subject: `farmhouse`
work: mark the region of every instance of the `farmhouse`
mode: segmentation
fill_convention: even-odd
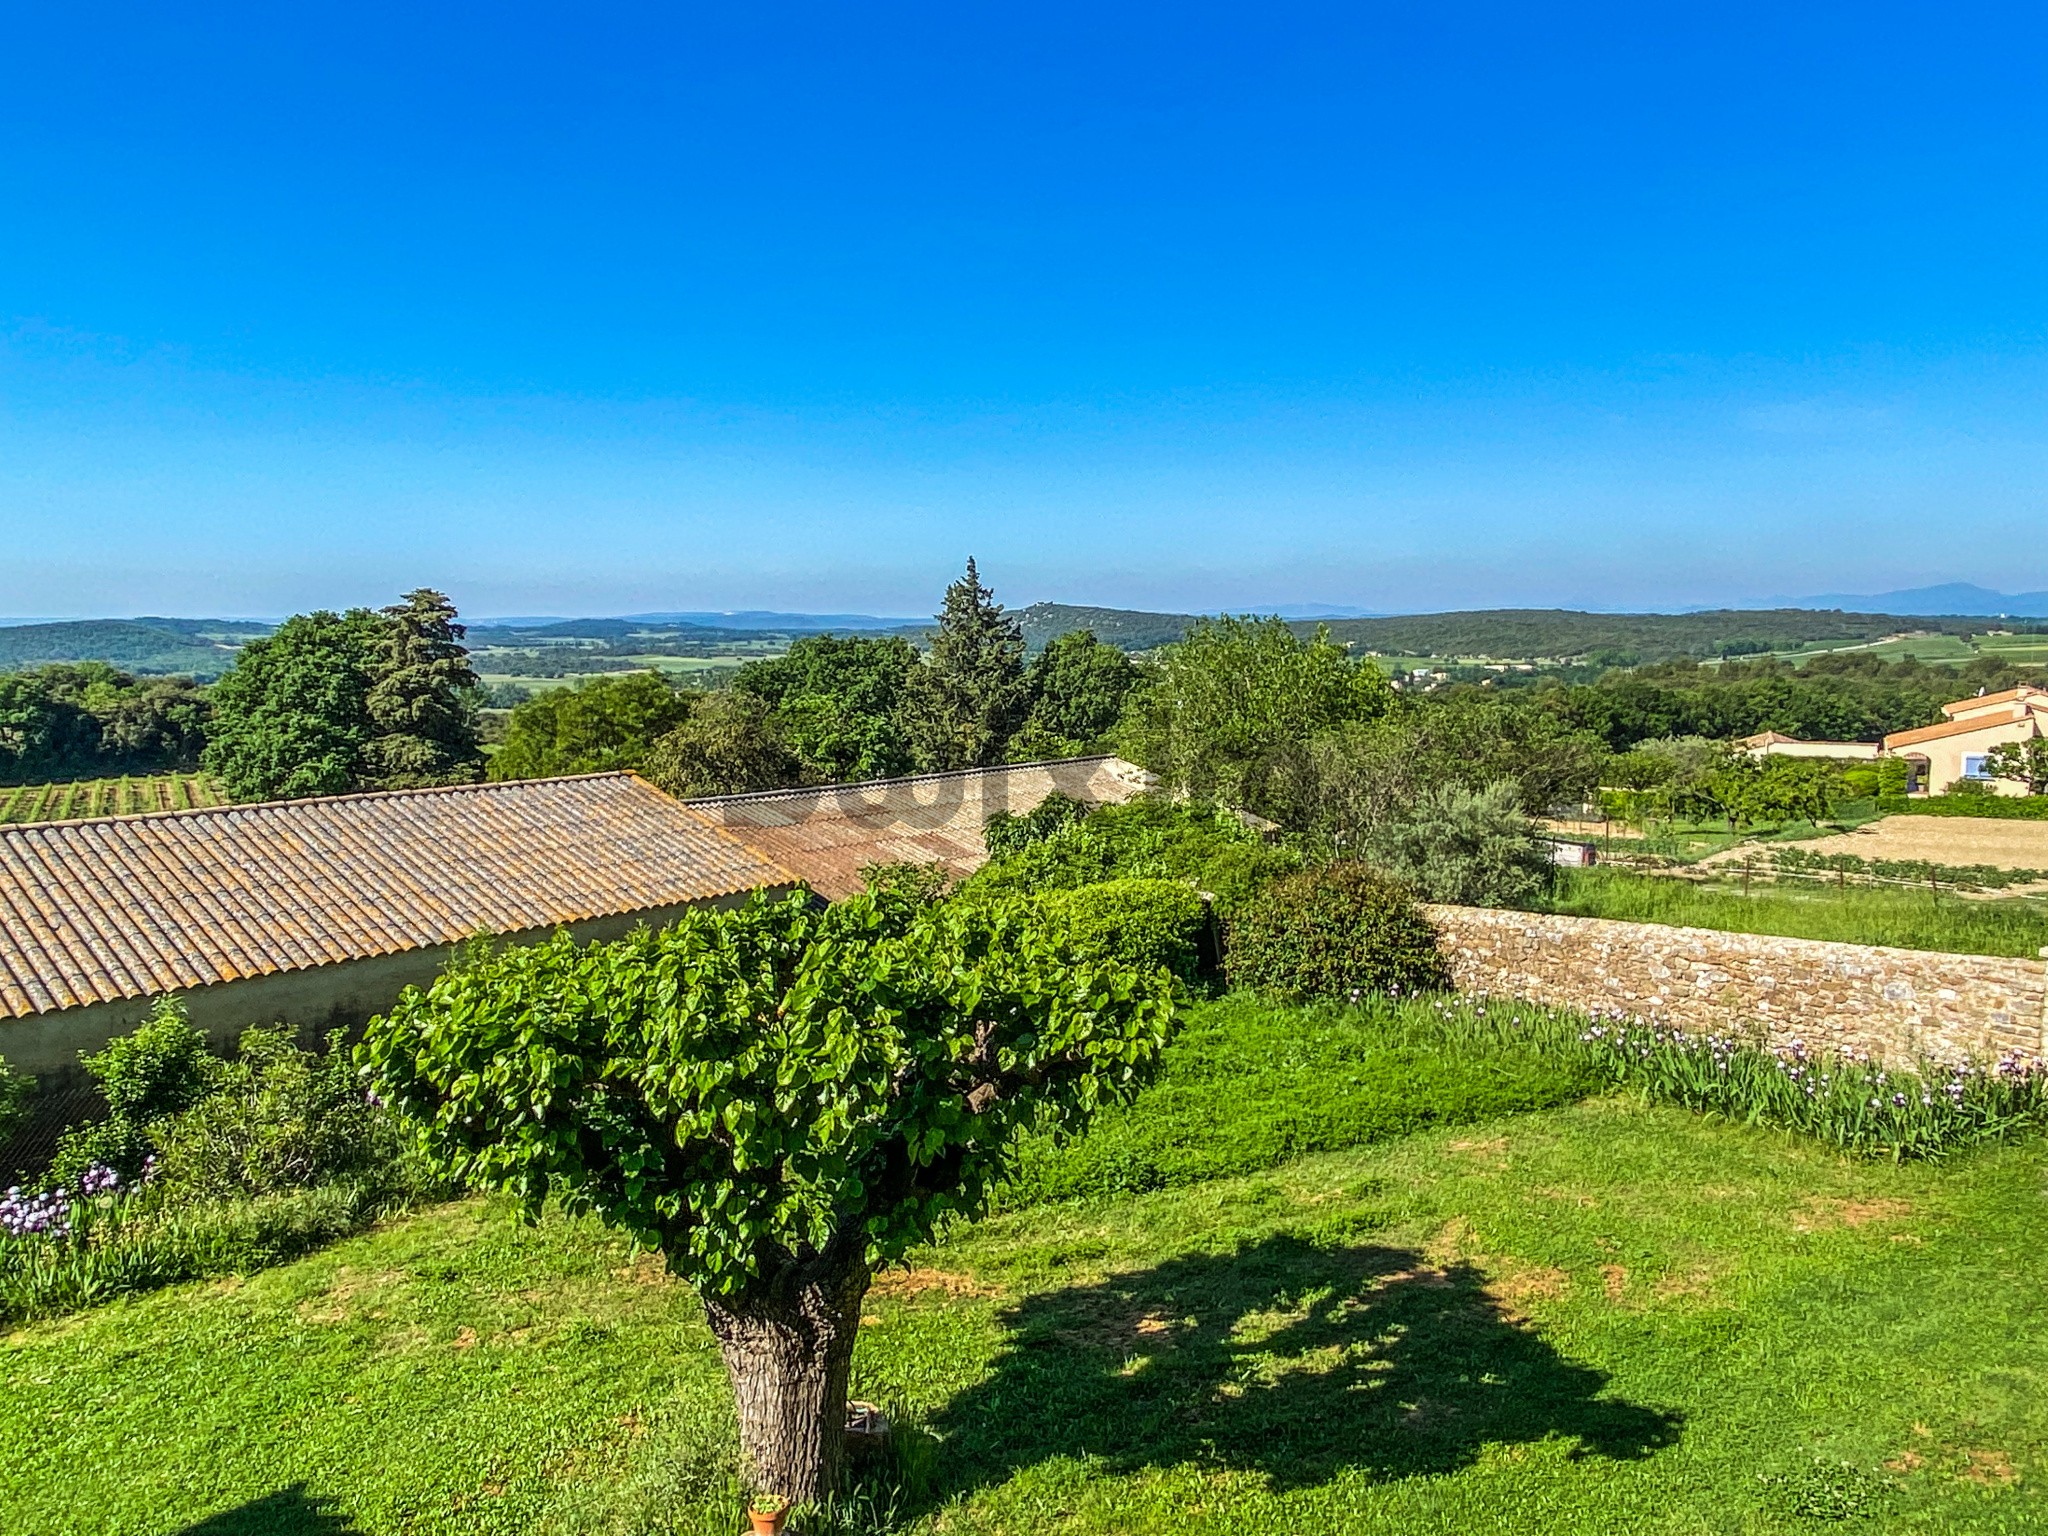
[[[857,892],[864,865],[934,861],[961,875],[986,860],[981,825],[995,810],[1028,811],[1053,792],[1092,804],[1126,801],[1151,782],[1143,771],[1116,758],[1099,757],[680,802],[628,772],[369,794],[0,828],[0,1060],[42,1080],[37,1125],[59,1126],[91,1098],[77,1058],[134,1027],[158,994],[179,992],[195,1026],[220,1043],[255,1025],[287,1021],[306,1033],[359,1024],[441,970],[454,947],[483,931],[519,943],[565,929],[580,939],[615,938],[641,922],[657,926],[691,906],[806,886],[831,899]]]
[[[522,940],[565,927],[582,938],[615,935],[702,902],[732,901],[758,888],[790,889],[797,877],[634,775],[616,774],[403,791],[0,828],[0,1053],[16,1071],[51,1073],[132,1027],[158,993],[181,992],[196,1026],[218,1040],[282,1018],[308,1030],[362,1022],[409,985],[433,979],[454,946],[482,931]]]
[[[1985,766],[1990,749],[2000,745],[2022,743],[2048,734],[2048,691],[2023,685],[2010,690],[1957,701],[1943,706],[1944,722],[1887,736],[1883,742],[1885,755],[1904,758],[1909,768],[1909,792],[1942,789],[1958,781],[1977,781],[2002,794],[2024,794],[2023,784],[1990,778]]]

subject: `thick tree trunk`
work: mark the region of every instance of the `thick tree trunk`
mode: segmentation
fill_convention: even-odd
[[[843,1456],[848,1384],[862,1301],[871,1277],[856,1248],[853,1258],[831,1254],[767,1278],[738,1297],[703,1296],[707,1317],[720,1346],[735,1395],[740,1444],[749,1486],[758,1495],[778,1495],[798,1503],[819,1501],[837,1486]]]

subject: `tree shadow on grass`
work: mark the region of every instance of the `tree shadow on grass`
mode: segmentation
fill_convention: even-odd
[[[1677,1439],[1679,1415],[1602,1396],[1606,1374],[1566,1360],[1519,1320],[1501,1288],[1469,1264],[1432,1265],[1418,1252],[1374,1245],[1337,1249],[1277,1236],[1227,1255],[1190,1255],[1147,1270],[1025,1299],[1007,1313],[1011,1337],[990,1378],[951,1402],[932,1426],[947,1438],[944,1479],[955,1493],[997,1483],[1024,1467],[1057,1457],[1082,1458],[1119,1472],[1191,1462],[1262,1472],[1276,1490],[1317,1485],[1350,1468],[1383,1480],[1442,1474],[1473,1464],[1484,1445],[1563,1438],[1576,1457],[1640,1458]]]
[[[213,1516],[183,1529],[177,1536],[361,1536],[357,1529],[333,1511],[332,1500],[308,1493],[304,1484],[296,1484]]]

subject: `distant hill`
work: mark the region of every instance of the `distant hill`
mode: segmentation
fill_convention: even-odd
[[[239,621],[139,619],[54,622],[0,627],[0,672],[56,662],[100,661],[139,674],[187,674],[205,681],[216,677],[230,665],[240,642],[267,633],[270,626]]]
[[[1801,599],[1783,606],[1844,609],[1897,614],[1926,613],[1985,617],[2048,618],[2048,590],[2008,595],[1968,583],[1951,583],[1865,595],[1830,595]]]
[[[1578,660],[1631,664],[1687,657],[1705,658],[1788,649],[1815,642],[1872,640],[1907,631],[1982,632],[1984,619],[1966,616],[1926,617],[1832,610],[1713,610],[1683,614],[1612,614],[1565,610],[1500,609],[1367,618],[1289,619],[1297,633],[1311,634],[1320,626],[1354,649],[1392,655]],[[1041,603],[1017,611],[1033,650],[1060,634],[1084,628],[1127,651],[1145,651],[1178,639],[1197,616]]]
[[[1129,652],[1143,652],[1180,639],[1197,616],[1039,602],[1013,611],[1021,623],[1027,644],[1035,652],[1060,635],[1079,630],[1091,630],[1100,641]]]
[[[1937,617],[1790,608],[1766,610],[1711,610],[1682,614],[1610,614],[1563,610],[1489,610],[1328,622],[1331,635],[1357,648],[1395,654],[1542,659],[1593,659],[1618,664],[1753,654],[1816,642],[1873,640],[1904,631],[1981,632],[1986,626],[1981,618]]]

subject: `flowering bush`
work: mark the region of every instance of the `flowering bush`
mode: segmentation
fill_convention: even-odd
[[[1838,1055],[1815,1052],[1798,1039],[1770,1051],[1725,1035],[1697,1033],[1616,1015],[1597,1019],[1578,1036],[1616,1084],[1640,1090],[1653,1099],[1754,1124],[1792,1129],[1865,1155],[1928,1159],[2048,1121],[2048,1071],[2009,1055],[1988,1067],[1924,1062],[1916,1072],[1891,1071],[1860,1052]]]

